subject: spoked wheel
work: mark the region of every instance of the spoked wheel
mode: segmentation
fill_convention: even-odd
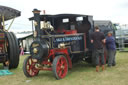
[[[67,75],[68,71],[68,64],[67,60],[64,55],[59,55],[58,57],[57,55],[53,61],[53,67],[52,68],[54,76],[58,79],[62,79],[63,78]]]
[[[27,59],[24,60],[23,67],[23,71],[26,77],[32,77],[38,75],[39,71],[38,68],[37,70],[35,65],[36,65],[35,61],[34,63],[31,57],[32,56],[29,56],[25,58]]]

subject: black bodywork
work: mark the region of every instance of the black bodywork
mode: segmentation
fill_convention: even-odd
[[[75,58],[76,60],[80,57],[79,56],[82,56],[86,55],[86,59],[87,58],[92,56],[86,54],[92,54],[92,44],[90,42],[90,37],[91,31],[92,33],[94,29],[93,21],[93,17],[88,15],[71,14],[67,14],[49,15],[40,15],[40,11],[36,9],[34,9],[34,17],[28,19],[34,21],[34,25],[36,22],[35,29],[37,36],[33,38],[35,39],[34,41],[42,42],[46,41],[48,44],[44,46],[41,47],[43,48],[39,48],[39,46],[35,47],[39,49],[41,49],[45,52],[44,54],[39,53],[38,52],[38,56],[40,54],[40,58],[37,58],[40,59],[41,59],[42,55],[47,55],[47,50],[52,49],[58,48],[58,46],[60,43],[64,43],[71,49],[69,50],[70,56],[71,58]],[[51,32],[51,30],[47,35],[41,28],[41,21],[51,22],[49,23],[54,27],[54,31]],[[56,32],[63,29],[68,31],[72,30],[76,30],[78,32],[75,34],[70,34],[68,35],[63,32]],[[37,56],[36,54],[35,56],[31,50],[35,49],[32,47],[31,47],[30,48],[30,53],[34,55],[31,56],[34,58],[38,57]],[[46,47],[44,51],[43,47]],[[75,55],[80,55],[78,56]],[[80,21],[79,19],[80,17]],[[33,42],[32,44],[34,44]],[[65,20],[67,21],[64,21]],[[47,48],[49,49],[46,49]]]

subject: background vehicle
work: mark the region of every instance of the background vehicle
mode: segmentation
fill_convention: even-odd
[[[107,35],[107,33],[111,31],[112,33],[113,31],[113,35],[115,38],[115,30],[116,30],[114,26],[111,21],[107,20],[95,20],[94,22],[94,26],[98,26],[99,27],[101,32],[103,32],[106,37]]]
[[[0,6],[0,63],[3,63],[3,65],[9,67],[10,69],[13,68],[17,68],[17,67],[19,63],[19,48],[17,39],[14,33],[12,32],[8,32],[8,31],[10,28],[14,20],[14,18],[18,17],[19,15],[20,17],[20,11],[7,7],[3,6]],[[11,20],[9,19],[13,19],[8,29],[5,29],[5,21]]]
[[[118,25],[116,25],[116,29],[117,27],[116,32],[116,41],[117,49],[120,51],[128,51],[127,49],[128,45],[128,29],[125,29]]]

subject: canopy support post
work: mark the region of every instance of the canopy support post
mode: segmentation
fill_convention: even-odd
[[[5,30],[5,22],[4,15],[2,15],[3,26],[3,30]]]
[[[13,18],[13,19],[9,26],[7,30],[8,31],[12,25],[13,21],[14,23],[15,18]]]

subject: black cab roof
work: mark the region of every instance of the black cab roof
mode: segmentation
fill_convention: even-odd
[[[58,14],[54,15],[40,15],[41,20],[43,21],[44,17],[48,18],[46,19],[50,21],[51,19],[64,18],[69,18],[82,17],[87,17],[88,16],[93,17],[91,15],[87,15],[75,14]],[[29,18],[29,20],[34,20],[34,17],[30,17],[32,18]]]

